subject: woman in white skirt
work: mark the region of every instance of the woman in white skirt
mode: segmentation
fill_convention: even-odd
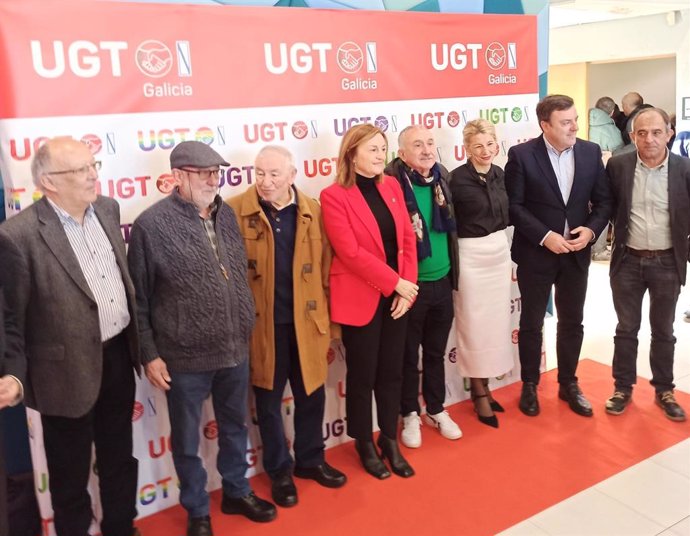
[[[489,378],[499,376],[513,369],[510,314],[511,270],[510,248],[506,228],[509,223],[509,204],[504,182],[504,171],[492,163],[499,149],[494,126],[486,120],[469,121],[463,131],[463,141],[468,159],[467,163],[454,170],[449,181],[456,217],[459,245],[460,267],[458,291],[454,291],[454,299],[458,362],[461,375],[470,379],[471,395],[478,418],[482,423],[498,428],[498,420],[494,412],[505,411],[492,397],[488,385]]]

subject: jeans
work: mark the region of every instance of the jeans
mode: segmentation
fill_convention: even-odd
[[[673,333],[673,326],[676,305],[680,290],[680,282],[673,255],[662,256],[653,258],[641,258],[626,253],[618,270],[610,279],[613,301],[618,319],[614,341],[613,374],[617,390],[630,392],[636,381],[636,365],[638,346],[637,335],[640,327],[642,303],[645,292],[649,292],[650,309],[649,316],[651,331],[650,362],[652,374],[651,383],[658,393],[674,389],[673,376],[674,348],[676,340]]]
[[[248,359],[235,367],[196,373],[183,373],[171,372],[171,388],[167,393],[171,431],[171,440],[173,460],[180,483],[180,501],[190,517],[201,517],[209,514],[209,497],[206,491],[207,473],[198,454],[199,448],[202,404],[211,395],[218,428],[219,451],[217,458],[217,468],[222,477],[223,493],[230,497],[245,497],[251,490],[245,474],[248,468],[246,455],[247,447],[247,431]]]
[[[427,412],[433,415],[443,411],[445,396],[445,368],[444,359],[447,342],[454,315],[451,280],[448,276],[436,281],[419,281],[419,291],[413,307],[409,310],[405,347],[403,373],[401,412],[403,416],[411,412],[421,413],[418,397],[419,387],[419,347],[422,346],[422,392]]]
[[[286,383],[289,379],[295,404],[294,425],[294,448],[297,467],[315,467],[324,463],[324,442],[322,432],[325,402],[325,390],[323,385],[307,396],[304,387],[294,324],[275,324],[275,361],[274,382],[272,391],[254,386],[258,423],[263,445],[263,464],[267,474],[273,479],[282,473],[291,471],[293,463],[285,436],[282,412],[282,402]]]

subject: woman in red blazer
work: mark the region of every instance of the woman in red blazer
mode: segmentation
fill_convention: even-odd
[[[377,442],[383,458],[387,458],[394,473],[404,477],[412,476],[414,471],[400,453],[397,442],[397,426],[401,395],[403,354],[408,311],[416,296],[417,261],[415,239],[400,186],[395,178],[383,176],[388,143],[382,131],[370,124],[356,125],[345,133],[340,149],[335,183],[321,192],[322,212],[326,233],[335,253],[330,270],[330,309],[332,321],[342,324],[342,336],[346,351],[347,377],[346,409],[348,435],[355,439],[355,446],[366,471],[380,479],[391,476],[372,441],[372,391],[376,397],[378,425],[381,431]]]

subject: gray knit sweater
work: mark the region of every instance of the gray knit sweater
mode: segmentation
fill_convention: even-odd
[[[175,190],[171,195],[145,210],[134,222],[130,237],[128,260],[136,291],[142,356],[142,362],[147,363],[158,357],[164,360],[169,370],[177,372],[200,372],[235,366],[246,359],[255,316],[253,299],[247,283],[247,261],[243,243],[232,209],[217,196],[218,207],[215,223],[220,263],[216,257],[195,205],[183,200]]]

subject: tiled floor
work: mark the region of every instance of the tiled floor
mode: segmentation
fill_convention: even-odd
[[[500,536],[544,535],[607,536],[661,535],[668,536],[690,536],[690,438],[602,482],[569,498],[502,532]],[[593,263],[591,267],[587,300],[585,310],[585,339],[581,356],[611,365],[616,320],[611,298],[608,276],[608,263]],[[684,288],[678,303],[675,331],[677,339],[674,370],[677,389],[690,392],[690,323],[683,322],[683,312],[690,307],[690,288]],[[644,321],[641,332],[637,374],[645,379],[651,377],[648,360],[649,334],[648,322]],[[547,367],[555,367],[555,319],[546,320],[545,339],[547,351]],[[643,318],[647,316],[646,303]],[[604,408],[594,408],[596,413]]]

